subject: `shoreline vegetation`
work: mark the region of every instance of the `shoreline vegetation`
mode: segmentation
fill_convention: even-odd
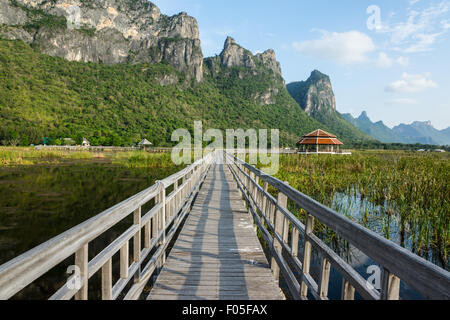
[[[131,151],[116,151],[112,150],[94,151],[47,150],[44,149],[36,150],[32,147],[0,147],[0,167],[15,166],[50,165],[56,165],[78,160],[88,160],[108,162],[118,165],[123,165],[129,167],[158,167],[171,165],[170,153],[152,153],[141,150]]]

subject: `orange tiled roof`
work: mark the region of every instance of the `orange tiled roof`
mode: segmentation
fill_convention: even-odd
[[[296,144],[299,145],[343,145],[343,143],[337,139],[337,137],[323,130],[319,129],[306,135],[302,137],[302,139]]]

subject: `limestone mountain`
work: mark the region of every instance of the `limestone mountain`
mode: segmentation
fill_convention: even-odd
[[[262,53],[254,54],[241,46],[231,37],[227,37],[222,51],[219,56],[211,57],[205,59],[206,72],[216,79],[223,77],[227,79],[235,75],[239,80],[252,78],[252,84],[254,79],[258,79],[259,83],[258,85],[243,92],[244,95],[261,106],[275,104],[275,97],[283,90],[285,91],[280,63],[276,60],[276,56],[274,50],[270,49]]]
[[[358,118],[354,118],[351,114],[342,114],[345,119],[356,127],[378,140],[382,142],[389,143],[400,143],[404,141],[392,130],[388,127],[381,121],[375,123],[371,121],[366,112],[364,111]]]
[[[326,75],[315,69],[306,81],[294,82],[287,85],[286,88],[290,94],[308,115],[318,121],[331,130],[335,134],[344,138],[344,142],[349,140],[354,141],[373,141],[374,139],[351,124],[336,110],[336,102],[330,78]]]
[[[439,130],[435,129],[429,121],[425,122],[416,121],[411,124],[400,124],[392,129],[388,127],[381,121],[375,123],[371,121],[366,112],[364,111],[358,118],[354,118],[351,114],[344,114],[343,116],[351,123],[373,137],[382,142],[393,143],[419,144],[442,145],[450,145],[450,128]]]
[[[183,12],[171,17],[162,14],[156,5],[146,0],[4,0],[0,0],[0,35],[8,39],[19,39],[39,47],[42,53],[63,58],[70,61],[89,62],[102,62],[109,65],[121,63],[155,63],[166,62],[179,71],[198,81],[202,81],[203,73],[202,68],[203,60],[197,20]]]
[[[397,126],[392,129],[398,136],[404,140],[412,141],[409,143],[418,143],[436,145],[450,145],[450,135],[448,135],[448,130],[438,130],[432,126],[431,121],[419,122],[421,121],[416,121],[411,124],[401,124]]]
[[[317,70],[314,70],[306,81],[294,82],[287,85],[287,88],[289,92],[305,111],[305,112],[311,116],[326,113],[331,113],[336,110],[336,103],[334,94],[329,76],[326,75]]]

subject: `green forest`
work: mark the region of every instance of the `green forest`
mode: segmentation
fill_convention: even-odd
[[[286,90],[280,90],[273,105],[259,106],[249,97],[255,92],[263,90],[265,86],[273,84],[273,80],[264,73],[242,79],[237,74],[243,70],[228,70],[228,77],[212,77],[205,66],[205,80],[199,84],[186,78],[167,64],[122,64],[110,66],[99,63],[88,63],[70,62],[63,59],[42,54],[38,50],[20,41],[0,40],[0,116],[2,123],[0,130],[0,143],[5,144],[22,145],[41,144],[45,136],[50,143],[58,144],[65,138],[71,138],[79,143],[83,137],[88,138],[92,145],[119,146],[131,145],[143,138],[147,138],[156,146],[170,146],[171,132],[178,128],[192,129],[194,120],[203,120],[203,127],[223,129],[230,128],[277,128],[281,130],[280,140],[282,144],[294,144],[300,136],[321,126],[318,122],[308,117],[289,95]],[[162,86],[159,80],[167,77],[177,79],[177,84]]]
[[[257,72],[241,67],[228,68],[217,63],[217,58],[209,58],[204,65],[204,82],[197,83],[165,63],[157,64],[121,64],[110,66],[99,63],[72,62],[40,53],[39,49],[23,42],[0,39],[0,145],[23,145],[42,144],[45,139],[48,144],[58,145],[70,138],[79,145],[85,136],[92,145],[115,146],[130,146],[144,138],[150,140],[154,146],[172,146],[171,135],[175,129],[186,128],[192,132],[194,120],[203,120],[203,130],[210,128],[227,129],[280,129],[280,145],[293,147],[301,136],[318,128],[334,132],[333,128],[308,116],[286,90],[282,79],[261,63],[257,65]],[[342,130],[340,137],[347,147],[377,148],[390,149],[389,145],[380,145],[363,135],[359,136],[350,131]],[[270,90],[277,90],[273,103],[261,106],[255,97]],[[164,86],[164,79],[172,79],[171,84]]]

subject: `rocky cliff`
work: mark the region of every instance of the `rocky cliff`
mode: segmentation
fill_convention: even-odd
[[[374,139],[351,123],[346,120],[336,109],[336,105],[335,96],[332,87],[330,77],[315,69],[306,81],[294,82],[287,85],[287,89],[289,93],[297,102],[306,113],[329,129],[332,133],[344,138],[342,138],[344,142],[353,141],[374,141]]]
[[[331,113],[336,110],[336,105],[335,98],[331,83],[329,76],[322,73],[320,71],[314,70],[306,81],[295,82],[288,85],[287,88],[289,92],[305,111],[310,115],[326,112],[327,113]]]
[[[149,62],[154,63],[166,62],[191,78],[201,81],[203,77],[203,58],[197,21],[183,12],[171,17],[162,14],[155,4],[145,0],[0,0],[0,35],[9,39],[19,39],[31,44],[38,45],[43,53],[73,61],[90,62],[101,62],[108,64]]]
[[[276,59],[275,52],[271,49],[259,54],[254,55],[248,50],[242,47],[231,37],[227,37],[224,46],[223,50],[220,55],[220,61],[223,66],[230,67],[243,67],[251,69],[255,72],[258,68],[258,64],[261,65],[270,70],[276,75],[281,77],[282,75],[280,64]]]
[[[222,51],[219,56],[204,59],[207,70],[213,78],[222,77],[229,78],[234,76],[240,80],[247,79],[253,81],[258,79],[258,87],[248,88],[244,94],[250,94],[251,99],[261,106],[275,104],[275,97],[283,90],[285,90],[285,83],[282,74],[280,63],[276,60],[276,56],[274,50],[270,49],[262,53],[254,54],[241,46],[231,37],[227,37]]]

